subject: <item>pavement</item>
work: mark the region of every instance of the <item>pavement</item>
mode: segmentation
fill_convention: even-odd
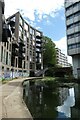
[[[23,89],[22,85],[23,81],[29,79],[33,79],[31,78],[18,78],[20,79],[16,79],[8,82],[8,83],[1,85],[0,86],[0,120],[3,118],[27,118],[27,119],[29,118],[31,120],[33,119],[28,109],[23,100]]]

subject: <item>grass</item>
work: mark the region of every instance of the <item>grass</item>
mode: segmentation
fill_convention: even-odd
[[[43,80],[41,81],[51,81],[63,83],[70,83],[75,82],[75,79],[72,77],[45,77],[41,79]]]
[[[45,77],[41,79],[43,80],[41,81],[55,81],[55,77]]]
[[[2,84],[5,84],[12,80],[13,79],[3,79],[1,80]]]
[[[10,81],[17,79],[18,78],[14,78],[12,79],[3,79],[1,80],[2,84],[5,84],[9,82]]]

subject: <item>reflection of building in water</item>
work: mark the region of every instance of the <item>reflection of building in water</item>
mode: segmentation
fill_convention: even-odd
[[[71,107],[71,117],[74,118],[80,118],[80,86],[77,84],[74,89],[75,89],[75,106]]]
[[[71,109],[70,108],[75,105],[75,99],[74,99],[74,88],[70,88],[70,89],[66,90],[66,92],[65,92],[64,96],[66,96],[68,98],[64,100],[63,104],[61,104],[62,105],[57,107],[57,110],[59,113],[61,112],[61,113],[63,113],[62,115],[64,115],[64,119],[65,117],[71,117]],[[67,92],[67,96],[66,96],[66,92]],[[62,116],[59,116],[61,118]],[[68,92],[67,91],[68,91]]]
[[[59,95],[60,101],[59,99],[59,104],[62,105],[69,95],[69,89],[67,88],[59,88]]]

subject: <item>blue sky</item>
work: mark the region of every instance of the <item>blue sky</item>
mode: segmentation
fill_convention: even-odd
[[[62,38],[64,35],[65,37],[65,23],[64,14],[64,10],[63,7],[60,11],[59,10],[57,14],[54,18],[50,16],[49,15],[47,19],[48,19],[47,23],[46,21],[45,23],[46,19],[44,19],[39,23],[37,23],[40,27],[42,30],[43,32],[44,30],[44,34],[48,36],[54,40],[58,40]]]
[[[67,55],[67,51],[66,38],[66,34],[65,17],[64,4],[64,0],[48,0],[50,1],[46,0],[38,0],[40,1],[34,0],[5,0],[5,12],[6,18],[15,13],[18,11],[20,11],[20,12],[26,21],[34,27],[39,30],[43,32],[43,35],[50,37],[55,43],[57,47],[61,49],[63,53]],[[71,57],[68,57],[69,62],[71,63]]]
[[[63,8],[59,11],[58,12],[54,18],[49,15],[49,16],[46,17],[48,18],[43,18],[41,22],[37,22],[36,20],[37,27],[38,25],[44,33],[44,35],[48,36],[54,40],[55,40],[55,41],[60,39],[65,36],[65,25],[64,12],[64,8]]]
[[[65,20],[65,14],[64,13],[65,11],[63,6],[59,11],[56,12],[54,17],[50,15],[45,14],[45,16],[43,15],[41,20],[39,20],[38,15],[35,14],[35,20],[33,24],[32,20],[28,19],[30,18],[24,17],[28,22],[32,24],[32,26],[36,27],[36,29],[38,29],[42,31],[44,35],[49,37],[53,39],[55,41],[59,40],[66,35],[66,31]]]

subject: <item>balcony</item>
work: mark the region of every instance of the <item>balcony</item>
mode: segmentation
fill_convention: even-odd
[[[36,39],[36,43],[41,44],[42,42],[40,39]]]
[[[6,24],[3,25],[3,26],[2,39],[3,42],[7,42],[8,37],[10,37],[11,39],[12,34],[11,36],[11,32],[8,25]]]
[[[23,48],[21,49],[22,53],[25,53],[25,48]]]
[[[26,57],[22,56],[22,60],[25,60],[25,58]]]
[[[3,29],[2,36],[2,42],[8,42],[8,38],[7,40],[8,37],[6,29]]]
[[[36,49],[37,54],[38,53],[41,53],[41,49]]]
[[[36,44],[36,48],[42,48],[41,44]]]
[[[12,27],[16,26],[15,25],[15,22],[14,21],[10,21],[8,24]]]
[[[18,54],[20,59],[24,60],[25,58],[24,54],[20,53]]]
[[[16,47],[14,48],[19,48],[19,45],[17,41],[13,41],[12,44],[14,46]]]
[[[21,46],[25,46],[24,42],[21,40],[20,39],[19,43]]]
[[[12,33],[16,32],[15,31],[15,28],[13,26],[11,29]]]
[[[18,56],[19,53],[18,50],[14,50],[16,51],[12,51],[12,53],[14,56]]]
[[[42,39],[42,36],[37,35],[36,38],[37,39]]]
[[[19,50],[21,53],[25,53],[25,51],[26,49],[21,46],[19,46]]]
[[[22,56],[25,57],[25,53],[23,53]]]

